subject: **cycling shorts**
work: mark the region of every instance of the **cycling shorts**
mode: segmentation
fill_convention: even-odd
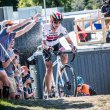
[[[51,56],[50,58],[51,54],[48,50],[44,49],[43,52],[44,59],[47,61],[51,60]],[[57,44],[53,46],[52,46],[54,50],[52,51],[58,51],[61,47],[60,43]]]

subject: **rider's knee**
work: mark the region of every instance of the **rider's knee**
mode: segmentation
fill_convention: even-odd
[[[66,55],[62,55],[61,58],[63,64],[69,63],[68,62],[68,55],[64,54]]]
[[[46,62],[46,67],[47,71],[51,71],[53,67],[52,66],[52,62],[48,62],[47,64]]]
[[[52,66],[52,62],[47,62],[46,65],[47,68],[51,68]]]

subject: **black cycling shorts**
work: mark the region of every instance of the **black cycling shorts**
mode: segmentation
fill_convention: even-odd
[[[51,55],[49,51],[44,49],[43,51],[43,55],[46,61],[52,60],[51,59],[50,55],[51,57]],[[51,47],[55,48],[54,49],[54,51],[58,51],[60,49],[58,48],[62,48],[61,47],[60,43],[57,44]]]

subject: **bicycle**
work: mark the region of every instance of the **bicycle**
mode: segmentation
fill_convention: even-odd
[[[59,51],[57,52],[52,52],[50,56],[48,57],[54,56],[52,55],[56,55],[57,58],[56,59],[53,63],[53,67],[55,67],[56,64],[57,66],[56,76],[55,78],[53,74],[52,81],[53,79],[52,84],[52,97],[56,97],[56,98],[64,96],[74,96],[74,98],[77,94],[77,85],[76,76],[75,72],[74,72],[72,67],[68,64],[63,65],[61,61],[60,55],[63,54],[72,52],[70,51]],[[44,76],[43,85],[43,99],[47,99],[49,98],[46,86],[45,85],[45,78]],[[71,61],[73,61],[75,57],[75,54],[73,54],[73,57]]]

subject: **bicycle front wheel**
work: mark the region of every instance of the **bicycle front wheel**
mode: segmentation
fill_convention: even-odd
[[[76,76],[74,72],[72,67],[67,64],[63,65],[63,67],[61,69],[61,75],[59,75],[57,87],[58,87],[59,96],[62,96],[61,94],[63,94],[63,96],[75,96],[74,97],[77,95],[77,85]]]

